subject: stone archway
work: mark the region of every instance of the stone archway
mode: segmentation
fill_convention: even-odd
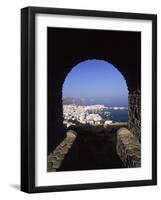
[[[65,78],[72,68],[74,66],[84,60],[95,58],[96,59],[107,60],[115,66],[119,70],[126,80],[129,92],[129,127],[131,130],[137,137],[140,141],[141,136],[140,129],[141,124],[140,113],[140,101],[141,77],[140,64],[141,66],[140,55],[141,48],[140,46],[141,34],[138,32],[112,31],[98,30],[86,30],[80,29],[58,28],[48,28],[48,108],[50,108],[50,112],[48,109],[48,153],[50,153],[55,146],[59,143],[64,136],[62,125],[63,118],[62,103],[62,88]]]

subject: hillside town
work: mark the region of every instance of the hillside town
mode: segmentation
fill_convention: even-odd
[[[95,105],[85,106],[73,104],[69,104],[71,105],[63,105],[63,115],[64,119],[63,123],[67,128],[72,125],[92,125],[94,126],[104,124],[105,120],[109,124],[113,122],[107,118],[110,116],[110,112],[106,111],[109,109],[116,109],[114,110],[121,109],[125,109],[125,107],[106,107],[103,105]],[[102,117],[101,112],[105,112],[104,113],[106,117]]]

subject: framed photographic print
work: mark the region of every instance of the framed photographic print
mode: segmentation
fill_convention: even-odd
[[[98,11],[34,7],[29,7],[21,9],[21,190],[29,193],[40,192],[75,190],[107,188],[136,186],[157,185],[157,180],[157,16],[153,14],[144,14]]]

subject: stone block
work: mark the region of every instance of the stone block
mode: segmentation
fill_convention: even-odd
[[[125,167],[140,167],[141,165],[141,146],[139,140],[126,128],[120,128],[117,132],[117,142],[116,149],[117,153],[122,161],[124,163]]]

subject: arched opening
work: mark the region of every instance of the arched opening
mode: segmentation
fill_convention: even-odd
[[[102,60],[95,59],[91,59],[79,63],[75,66],[71,70],[66,77],[64,82],[62,91],[63,105],[63,122],[67,129],[71,125],[79,126],[88,125],[102,125],[110,123],[119,122],[119,123],[128,121],[128,90],[127,86],[126,81],[121,73],[113,65],[106,61]]]
[[[62,89],[63,123],[66,134],[66,136],[62,143],[57,147],[55,151],[59,151],[60,146],[65,146],[68,148],[60,147],[64,149],[65,155],[62,163],[56,163],[57,170],[78,170],[97,169],[120,168],[124,167],[123,163],[116,152],[116,131],[122,126],[127,127],[128,117],[128,90],[126,81],[121,73],[111,64],[103,60],[91,59],[82,62],[73,67],[66,77]]]

